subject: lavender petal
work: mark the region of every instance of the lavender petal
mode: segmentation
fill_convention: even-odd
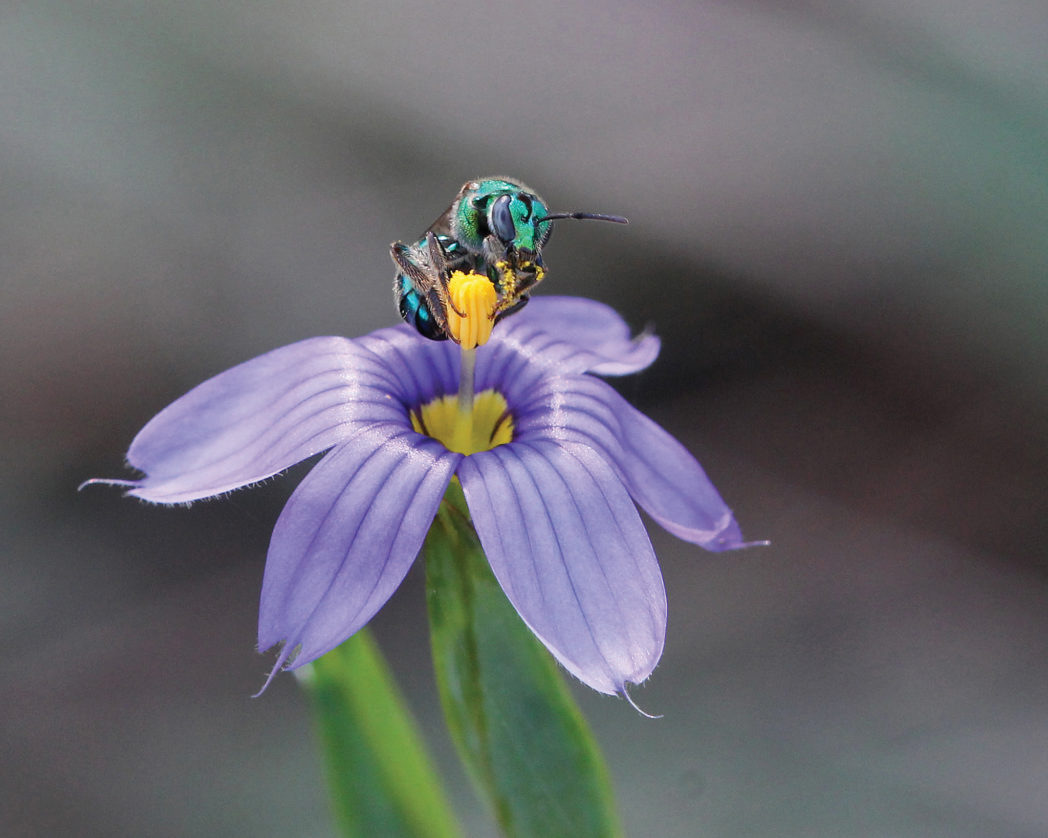
[[[591,372],[602,375],[616,376],[636,372],[650,365],[658,355],[660,343],[656,336],[645,333],[633,338],[628,325],[612,308],[596,301],[572,297],[536,297],[521,312],[508,318],[497,326],[493,338],[506,345],[517,348],[529,362],[562,373]]]
[[[145,473],[145,477],[132,483],[130,494],[158,503],[179,503],[220,494],[263,479],[338,443],[360,427],[380,420],[409,424],[403,409],[389,397],[390,373],[378,358],[343,337],[324,337],[305,340],[264,354],[209,379],[158,413],[135,438],[127,456],[129,464]]]
[[[608,694],[623,693],[626,684],[646,680],[662,654],[666,623],[666,597],[660,572],[650,542],[628,493],[608,463],[590,447],[542,440],[499,447],[465,459],[458,471],[478,535],[497,579],[527,625],[570,672],[592,688]]]
[[[763,542],[744,542],[739,527],[730,510],[696,459],[670,434],[627,402],[605,382],[588,376],[568,376],[548,379],[528,394],[527,404],[517,406],[516,431],[518,440],[556,439],[581,443],[591,447],[614,464],[631,495],[658,523],[674,535],[712,551],[736,549]]]
[[[293,667],[309,662],[338,645],[369,621],[396,589],[414,561],[461,455],[450,453],[436,441],[388,424],[365,429],[339,444],[306,477],[288,501],[274,529],[264,575],[259,618],[259,650],[281,643],[285,644],[278,666],[294,654]]]

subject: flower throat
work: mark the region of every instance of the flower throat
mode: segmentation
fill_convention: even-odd
[[[514,424],[505,398],[495,390],[487,390],[475,395],[473,402],[471,432],[467,438],[463,437],[458,426],[462,417],[456,395],[441,397],[412,410],[410,416],[413,428],[418,432],[438,440],[450,450],[461,454],[472,454],[488,450],[510,442],[513,438]]]

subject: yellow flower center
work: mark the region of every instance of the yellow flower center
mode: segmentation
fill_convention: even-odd
[[[467,274],[460,271],[454,271],[449,279],[448,290],[451,303],[447,311],[448,332],[451,338],[465,349],[472,349],[486,343],[490,337],[493,325],[497,296],[494,286],[487,276],[474,273]]]
[[[511,441],[513,437],[514,425],[507,403],[503,396],[494,390],[487,390],[475,395],[472,418],[472,432],[469,440],[456,441],[456,426],[461,419],[456,396],[452,395],[436,399],[411,412],[412,425],[416,431],[436,439],[442,443],[450,450],[467,455],[488,450]]]

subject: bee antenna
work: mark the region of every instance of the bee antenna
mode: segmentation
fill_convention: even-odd
[[[535,219],[536,223],[553,220],[560,219],[593,220],[605,221],[622,224],[629,223],[627,218],[619,216],[612,215],[581,212],[557,212]]]

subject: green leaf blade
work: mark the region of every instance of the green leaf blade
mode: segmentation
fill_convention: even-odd
[[[342,835],[349,838],[462,838],[416,726],[368,629],[363,629],[336,649],[298,671],[302,682],[311,698],[325,761],[334,814]]]

